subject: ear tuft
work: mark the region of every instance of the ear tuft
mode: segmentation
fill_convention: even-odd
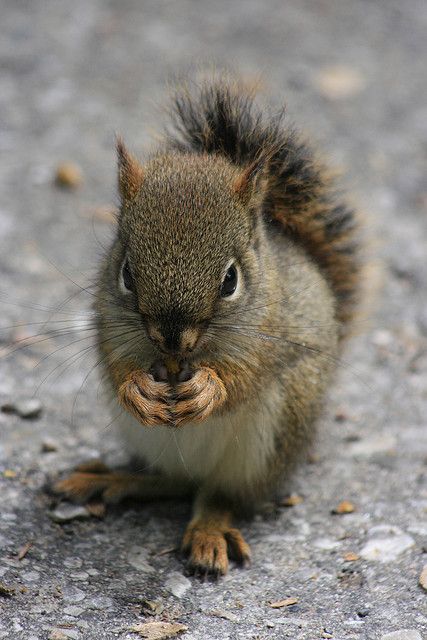
[[[139,191],[144,178],[144,169],[135,157],[127,150],[122,138],[118,136],[116,145],[118,158],[118,181],[119,191],[123,201],[130,201],[134,199]]]
[[[232,187],[233,191],[240,199],[246,205],[257,195],[262,197],[266,187],[267,176],[266,171],[267,160],[265,156],[260,156],[248,166],[234,179]]]

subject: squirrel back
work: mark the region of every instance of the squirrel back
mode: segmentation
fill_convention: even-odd
[[[255,105],[254,93],[239,83],[228,80],[202,83],[194,93],[185,88],[175,93],[171,113],[174,130],[167,132],[167,144],[170,149],[180,152],[222,156],[238,167],[249,167],[262,164],[265,182],[263,209],[265,219],[276,225],[278,232],[283,232],[300,244],[322,271],[336,299],[336,318],[341,326],[341,337],[347,333],[349,322],[354,316],[360,279],[360,266],[356,218],[353,210],[339,200],[327,171],[293,129],[284,123],[285,110],[268,117]]]

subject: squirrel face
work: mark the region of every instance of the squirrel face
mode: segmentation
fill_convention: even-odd
[[[143,167],[119,144],[119,185],[122,201],[114,270],[118,303],[139,315],[148,337],[161,353],[184,358],[213,339],[221,324],[240,316],[251,303],[263,299],[259,292],[263,287],[260,252],[256,249],[263,240],[263,229],[259,221],[260,191],[254,168],[244,171],[235,168],[224,159],[208,156],[174,154],[155,157]]]

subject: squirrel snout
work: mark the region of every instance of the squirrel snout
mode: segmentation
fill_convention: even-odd
[[[193,326],[181,327],[177,324],[165,326],[159,325],[149,322],[146,326],[147,333],[152,342],[164,353],[173,355],[186,356],[194,350],[204,332],[204,326]]]

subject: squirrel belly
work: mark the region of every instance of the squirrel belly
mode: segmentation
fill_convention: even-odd
[[[232,498],[242,498],[249,500],[258,493],[264,493],[262,490],[269,475],[269,465],[275,454],[276,442],[281,428],[286,429],[286,425],[281,425],[281,398],[283,391],[277,383],[268,389],[262,400],[252,401],[233,411],[220,415],[212,416],[200,424],[189,423],[177,428],[165,426],[156,426],[152,428],[145,428],[133,417],[125,413],[121,416],[119,427],[121,434],[130,453],[143,461],[143,471],[159,471],[171,477],[191,483],[197,486],[202,484],[211,491],[217,491]]]

